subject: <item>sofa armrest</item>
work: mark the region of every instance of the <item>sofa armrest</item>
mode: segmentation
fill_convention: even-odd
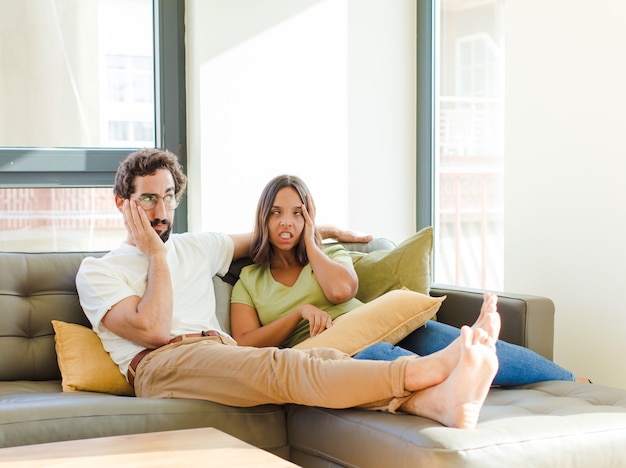
[[[497,292],[498,298],[498,307],[502,320],[502,327],[500,338],[505,341],[526,347],[551,360],[553,359],[554,318],[555,310],[554,304],[550,298],[505,292]],[[448,296],[442,304],[437,314],[437,321],[458,327],[467,324],[472,324],[478,317],[483,298],[484,290],[465,288],[454,286],[438,284],[432,284],[430,294],[435,297]]]

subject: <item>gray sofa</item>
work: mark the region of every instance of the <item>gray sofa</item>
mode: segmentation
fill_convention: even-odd
[[[266,405],[252,408],[236,408],[205,401],[145,399],[88,392],[62,392],[51,319],[89,325],[78,302],[73,278],[83,257],[103,253],[21,253],[1,252],[0,260],[0,447],[125,434],[211,426],[306,467],[352,466],[357,467],[438,466],[626,466],[626,390],[569,382],[546,382],[518,388],[492,388],[476,429],[471,431],[446,428],[428,418],[360,410],[331,410],[311,407]],[[554,305],[548,298],[500,293],[499,306],[503,321],[502,339],[530,348],[552,359]],[[481,291],[433,285],[431,295],[447,295],[438,314],[438,320],[458,326],[473,321],[478,314],[482,297]],[[221,324],[228,331],[228,305],[231,286],[219,278],[213,278]],[[371,245],[355,245],[348,248],[369,250],[390,247],[376,239]]]

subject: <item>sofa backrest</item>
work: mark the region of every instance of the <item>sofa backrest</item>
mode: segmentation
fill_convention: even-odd
[[[80,306],[75,285],[75,276],[81,261],[87,256],[101,256],[103,252],[24,253],[0,252],[0,358],[2,362],[0,366],[0,380],[55,380],[60,378],[54,346],[54,333],[51,323],[53,319],[90,326]]]
[[[75,277],[81,262],[87,256],[101,257],[106,252],[17,253],[13,252],[0,252],[0,381],[29,380],[35,381],[60,379],[55,349],[54,332],[50,321],[57,320],[91,327],[80,306],[75,284]],[[213,280],[216,293],[216,303],[218,320],[225,331],[230,332],[229,320],[231,284],[215,276]],[[345,244],[347,249],[367,252],[392,248],[394,244],[385,239],[376,239],[368,244]],[[242,265],[250,261],[243,260],[232,264],[228,275],[231,281],[237,277]]]

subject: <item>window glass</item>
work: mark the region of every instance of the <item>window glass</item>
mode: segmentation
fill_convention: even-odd
[[[125,239],[126,232],[122,217],[115,204],[112,188],[0,188],[0,250],[11,251],[55,251],[108,250],[116,246]]]
[[[436,229],[435,282],[499,290],[503,290],[503,145],[503,71],[504,67],[503,46],[503,16],[504,0],[467,1],[463,0],[440,0],[438,4],[440,21],[438,34],[436,126],[435,189],[435,221]]]
[[[0,147],[138,147],[155,145],[154,102],[153,27],[152,0],[0,0],[0,52],[2,72],[0,76]]]

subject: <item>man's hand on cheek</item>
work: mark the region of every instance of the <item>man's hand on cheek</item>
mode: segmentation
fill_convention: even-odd
[[[130,243],[135,246],[147,255],[164,249],[164,245],[157,232],[153,229],[146,213],[134,200],[124,200],[124,220],[128,233]]]

